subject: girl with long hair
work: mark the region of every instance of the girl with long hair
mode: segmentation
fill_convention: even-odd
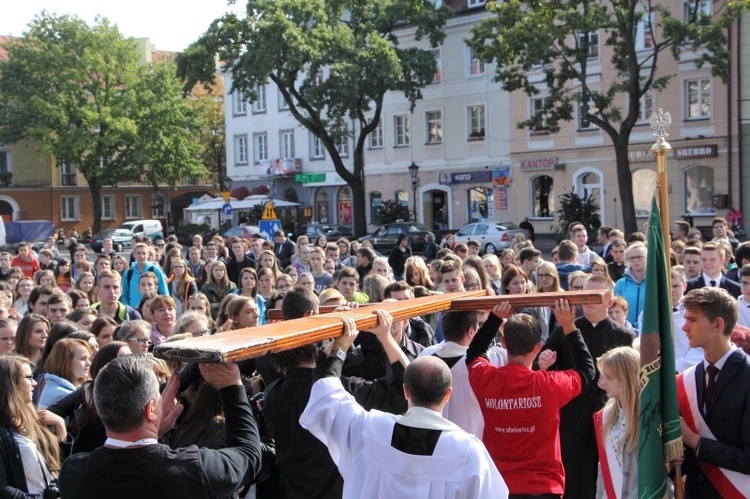
[[[114,332],[116,340],[112,343],[119,342],[125,342],[133,353],[138,354],[146,354],[151,344],[151,325],[142,319],[124,322],[117,327]]]
[[[563,291],[560,285],[559,275],[556,267],[554,263],[547,261],[540,262],[536,270],[538,292],[561,292]]]
[[[34,366],[39,366],[43,351],[46,344],[51,325],[47,318],[38,314],[31,313],[24,316],[18,325],[16,336],[16,343],[15,352],[29,359]]]
[[[63,419],[47,411],[35,412],[32,403],[32,396],[36,383],[32,374],[32,367],[28,359],[18,355],[0,356],[0,467],[4,479],[0,491],[3,497],[42,497],[47,486],[55,477],[60,467],[59,441],[63,441],[68,437]],[[55,432],[50,431],[50,426],[54,428]]]
[[[200,292],[190,298],[187,303],[187,311],[194,311],[198,312],[207,317],[210,329],[211,328],[215,327],[215,321],[211,316],[210,303],[208,299],[205,294]]]
[[[89,379],[89,371],[91,364],[91,348],[84,340],[64,338],[56,342],[44,366],[46,371],[40,379],[38,391],[38,410],[45,409],[76,389]]]
[[[639,352],[631,347],[618,347],[609,351],[597,359],[600,376],[597,384],[607,395],[608,401],[602,410],[594,414],[594,424],[600,463],[597,484],[597,497],[628,499],[638,497],[638,438],[639,410],[639,381],[640,357]]]
[[[502,275],[500,262],[498,258],[495,254],[486,254],[482,259],[483,265],[492,284],[493,287],[499,294],[502,289]]]
[[[238,296],[227,305],[226,310],[228,318],[232,320],[232,329],[239,329],[258,326],[260,316],[257,304],[252,297],[242,296]]]
[[[257,294],[263,297],[264,300],[270,297],[275,290],[276,275],[274,275],[273,270],[268,268],[259,267],[258,272],[258,290]]]
[[[522,269],[514,265],[509,265],[503,268],[502,288],[503,294],[526,294],[530,293],[528,277]],[[542,336],[541,341],[545,341],[548,337],[549,331],[548,310],[544,307],[519,307],[514,309],[514,313],[525,313],[537,318],[540,324]]]
[[[233,292],[237,287],[234,283],[229,280],[226,270],[225,264],[221,261],[216,261],[212,263],[210,273],[206,283],[201,290],[209,300],[212,318],[216,319],[223,299],[229,294]]]
[[[257,271],[258,269],[259,273],[262,268],[266,268],[270,269],[273,273],[274,280],[281,272],[278,266],[278,262],[273,252],[269,250],[263,250],[260,256]]]
[[[81,272],[76,279],[75,288],[84,292],[88,295],[90,303],[94,303],[98,301],[96,293],[94,276],[89,272]]]
[[[13,305],[14,310],[21,316],[23,316],[28,313],[28,301],[30,294],[34,287],[34,280],[25,277],[16,283],[14,296],[16,299]]]
[[[259,293],[259,282],[258,273],[253,269],[248,267],[243,269],[240,273],[240,288],[237,293],[239,296],[248,296],[255,299],[258,309],[261,314],[261,318],[260,325],[265,324],[264,313],[266,308],[264,296]],[[266,272],[271,272],[267,269],[260,269]],[[279,278],[284,277],[283,273]],[[291,279],[288,275],[286,279]]]
[[[430,276],[429,271],[425,262],[421,257],[411,257],[407,259],[405,266],[405,279],[412,287],[418,285],[423,286],[431,290],[435,290],[435,286]]]
[[[55,278],[58,285],[65,293],[74,286],[74,281],[72,277],[71,265],[69,261],[61,257],[54,271]]]
[[[406,261],[412,256],[412,252],[408,235],[406,233],[402,233],[397,237],[397,241],[392,249],[388,257],[388,262],[393,271],[395,280],[400,281],[404,279]]]
[[[184,260],[179,254],[179,250],[175,248],[169,252],[176,250],[179,255],[171,257],[170,273],[167,282],[170,295],[175,300],[176,311],[178,318],[183,312],[188,299],[199,291],[198,290],[195,280],[192,276]]]
[[[52,270],[39,270],[34,275],[34,281],[37,286],[47,286],[53,288],[57,288],[58,286],[56,278]]]

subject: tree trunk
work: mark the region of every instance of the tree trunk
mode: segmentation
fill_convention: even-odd
[[[632,175],[630,170],[628,154],[628,143],[614,142],[616,157],[617,177],[618,181],[620,202],[622,209],[623,222],[622,227],[626,237],[639,230],[635,214],[633,195]]]
[[[352,193],[352,205],[353,223],[352,232],[356,238],[366,235],[367,231],[367,211],[364,181],[364,149],[358,144],[354,151],[354,172],[349,183]]]
[[[100,186],[95,183],[89,182],[89,185],[92,198],[93,214],[93,224],[92,229],[93,233],[92,235],[99,233],[101,229],[102,205],[100,191],[101,190]]]

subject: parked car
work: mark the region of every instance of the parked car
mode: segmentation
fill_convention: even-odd
[[[333,242],[337,239],[343,237],[350,239],[354,236],[349,226],[345,226],[328,224],[307,224],[297,227],[291,237],[295,242],[300,235],[307,235],[311,243],[320,235],[325,235],[327,239]]]
[[[130,248],[132,245],[132,239],[134,235],[132,231],[127,229],[118,228],[116,229],[107,229],[103,230],[94,236],[93,240],[90,245],[93,252],[101,252],[103,242],[105,238],[111,238],[113,241],[113,248],[120,253],[125,248]]]
[[[480,252],[484,254],[494,254],[501,250],[511,247],[513,238],[518,233],[523,233],[528,239],[528,232],[524,229],[519,228],[516,224],[509,222],[497,222],[488,220],[469,224],[460,229],[454,236],[456,243],[462,243],[466,244],[470,239],[477,240],[480,244]]]
[[[225,246],[229,247],[232,237],[238,237],[250,240],[254,234],[260,233],[259,226],[243,225],[233,227],[226,231],[223,235]]]
[[[435,235],[429,227],[423,224],[415,222],[396,222],[382,225],[377,230],[370,234],[359,238],[359,242],[370,241],[375,250],[388,255],[396,243],[400,234],[404,233],[408,235],[413,254],[424,253],[424,245],[423,236],[425,232],[429,233],[434,241],[439,242],[435,239]]]
[[[137,220],[125,222],[118,227],[120,229],[124,229],[132,231],[136,235],[143,238],[149,237],[152,242],[158,237],[164,237],[163,227],[159,220],[151,219],[149,220]]]

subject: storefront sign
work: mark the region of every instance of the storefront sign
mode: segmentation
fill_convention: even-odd
[[[718,146],[715,144],[708,144],[710,145],[675,147],[667,157],[670,158],[681,159],[718,158]],[[630,163],[655,162],[656,158],[649,148],[645,148],[640,150],[632,150],[628,152],[628,155]]]
[[[548,157],[546,158],[534,158],[522,160],[521,159],[520,166],[521,171],[536,171],[553,170],[557,164],[558,158],[556,157]]]
[[[710,145],[679,147],[674,148],[674,154],[677,159],[686,159],[709,158],[714,158],[718,156],[718,147],[715,143]]]
[[[326,173],[296,173],[295,176],[295,180],[296,182],[305,184],[310,183],[324,183],[326,180]]]
[[[503,167],[493,170],[492,175],[494,206],[495,210],[500,211],[508,210],[508,192],[510,184],[510,167]]]
[[[481,171],[453,173],[452,174],[446,173],[440,173],[439,180],[440,184],[445,185],[465,183],[480,183],[491,182],[492,178],[492,174],[490,170],[481,170]]]

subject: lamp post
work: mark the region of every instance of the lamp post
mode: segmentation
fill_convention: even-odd
[[[226,175],[223,180],[224,187],[227,191],[231,191],[233,180],[227,175]]]
[[[416,191],[419,184],[419,178],[418,173],[419,167],[416,163],[412,162],[408,168],[411,178],[411,183],[413,194],[413,221],[417,222],[417,214]]]

